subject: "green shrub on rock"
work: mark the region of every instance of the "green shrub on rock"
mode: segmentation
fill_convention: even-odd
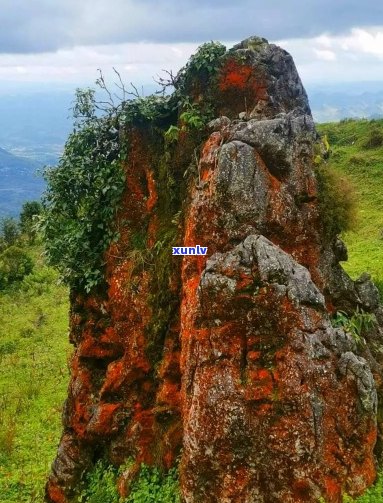
[[[103,255],[110,243],[119,236],[113,224],[124,187],[125,176],[121,164],[122,149],[119,143],[119,133],[112,118],[108,116],[102,119],[93,116],[84,120],[80,127],[71,134],[66,144],[64,153],[57,167],[48,170],[45,175],[48,182],[48,188],[43,202],[44,208],[40,222],[40,228],[45,239],[47,256],[50,264],[57,267],[64,281],[73,286],[81,287],[88,291],[100,282],[103,274]]]

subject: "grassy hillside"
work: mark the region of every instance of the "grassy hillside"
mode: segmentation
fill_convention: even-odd
[[[317,128],[322,135],[326,134],[332,151],[329,161],[337,171],[348,176],[354,186],[357,196],[357,221],[353,230],[344,234],[343,238],[347,245],[349,253],[349,261],[342,265],[354,280],[364,271],[369,272],[383,294],[383,120],[346,120],[338,123],[321,124]]]
[[[61,409],[66,393],[68,379],[67,360],[70,351],[67,339],[68,297],[66,288],[57,285],[57,274],[45,265],[41,257],[41,246],[26,246],[26,251],[34,260],[34,271],[21,282],[6,291],[0,291],[0,501],[4,503],[43,502],[43,490],[47,473],[54,457],[61,430]]]

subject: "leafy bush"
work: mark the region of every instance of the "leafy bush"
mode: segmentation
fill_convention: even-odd
[[[365,149],[375,148],[383,146],[383,131],[382,129],[378,127],[374,127],[374,128],[369,129],[368,133],[363,142],[361,146]]]
[[[355,225],[356,219],[356,204],[355,191],[348,178],[340,174],[329,165],[325,164],[317,168],[316,172],[318,184],[318,193],[319,207],[321,218],[326,235],[331,238],[340,233],[349,230]]]
[[[22,205],[22,209],[20,215],[20,228],[22,233],[26,234],[31,241],[36,237],[36,230],[35,225],[38,215],[40,215],[42,208],[42,204],[38,201],[28,201]]]
[[[0,227],[0,235],[2,239],[3,244],[2,245],[3,250],[5,247],[14,245],[20,236],[19,227],[17,220],[12,217],[6,217],[1,220]]]
[[[33,261],[24,250],[16,246],[11,246],[0,254],[0,289],[4,289],[16,282],[23,280],[23,278],[32,272],[33,268]]]
[[[103,254],[113,240],[118,238],[118,231],[112,226],[124,187],[125,177],[121,164],[123,149],[120,143],[116,121],[110,115],[101,119],[93,115],[85,116],[92,111],[89,108],[83,111],[85,118],[69,137],[62,157],[57,168],[47,170],[45,174],[48,186],[43,202],[44,208],[40,224],[45,240],[47,256],[50,264],[56,266],[65,282],[73,286],[80,287],[88,291],[100,282],[103,274]]]
[[[188,94],[190,86],[196,77],[206,82],[209,79],[216,76],[220,67],[222,61],[222,57],[226,52],[226,48],[222,43],[211,41],[200,46],[195,54],[191,56],[190,60],[188,62],[178,73],[173,82],[175,89],[180,91],[186,95]]]
[[[30,294],[30,296],[39,296],[50,289],[50,286],[58,283],[57,278],[57,274],[54,269],[46,266],[41,266],[38,270],[34,271],[23,279],[20,288],[23,292]]]

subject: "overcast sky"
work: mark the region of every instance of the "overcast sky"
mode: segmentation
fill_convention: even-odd
[[[330,84],[345,81],[383,81],[383,2],[379,0],[202,0],[0,0],[0,83],[49,83],[75,85],[92,85],[97,76],[97,68],[102,68],[106,75],[114,65],[128,82],[133,81],[137,86],[153,83],[152,77],[164,69],[178,70],[203,41],[219,40],[229,46],[251,35],[259,35],[286,48],[293,56],[305,84],[322,83]]]

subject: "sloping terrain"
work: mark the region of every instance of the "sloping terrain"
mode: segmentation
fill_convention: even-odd
[[[45,265],[41,255],[42,251],[41,246],[27,246],[22,247],[34,261],[34,271],[20,283],[5,291],[0,291],[0,502],[5,503],[15,503],[28,502],[42,503],[44,481],[49,470],[59,437],[61,426],[61,413],[68,380],[67,362],[71,350],[67,341],[68,309],[68,293],[66,288],[57,284],[57,273]]]
[[[321,124],[316,127],[321,135],[327,135],[332,153],[328,162],[340,173],[346,175],[352,183],[357,196],[357,220],[353,230],[342,235],[348,249],[349,260],[342,264],[345,270],[355,279],[364,271],[369,272],[383,294],[383,120],[350,120],[334,123]]]

